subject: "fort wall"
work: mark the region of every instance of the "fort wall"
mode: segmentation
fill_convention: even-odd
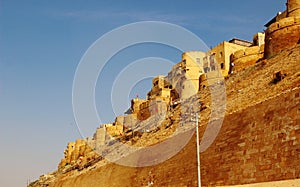
[[[200,156],[203,164],[201,168],[203,183],[204,185],[221,183],[227,185],[253,183],[291,179],[295,179],[300,177],[300,144],[300,88],[293,91],[288,91],[274,98],[225,117],[225,120],[219,135],[211,147]]]
[[[276,21],[276,22],[270,25],[266,31],[265,46],[265,53],[264,57],[266,58],[270,58],[283,50],[287,48],[290,48],[294,46],[298,43],[300,42],[300,0],[288,0],[287,5],[287,17]]]
[[[300,89],[296,89],[282,94],[278,96],[235,113],[230,114],[225,117],[223,125],[216,140],[205,152],[201,154],[201,174],[202,186],[232,185],[263,182],[283,180],[300,178]],[[134,168],[121,166],[114,164],[109,164],[74,178],[69,178],[65,180],[60,180],[54,185],[59,186],[89,186],[99,184],[104,184],[107,186],[146,186],[151,181],[157,186],[197,186],[196,144],[194,136],[185,148],[180,153],[161,164],[142,168]],[[200,126],[199,130],[201,135],[205,132],[206,126]],[[119,180],[110,180],[115,178]]]
[[[248,47],[232,43],[224,41],[216,46],[217,47],[212,48],[208,53],[213,53],[215,54],[215,58],[219,66],[219,68],[221,68],[222,75],[225,77],[227,76],[230,69],[230,55],[235,52],[239,50],[242,50],[248,48]]]
[[[230,58],[232,63],[234,64],[234,72],[243,70],[248,67],[255,64],[259,59],[263,58],[264,54],[264,45],[260,46],[254,46],[241,50],[238,51],[232,54]]]
[[[109,135],[113,137],[122,135],[123,133],[123,124],[117,124],[113,125],[104,127],[106,128],[107,135]]]
[[[59,172],[63,172],[69,168],[75,165],[82,166],[84,165],[91,160],[95,159],[98,156],[93,150],[87,143],[85,140],[81,139],[79,139],[74,142],[70,142],[64,152],[65,157],[62,159],[58,166],[58,170]]]
[[[287,5],[287,16],[291,17],[295,17],[300,16],[300,1],[298,0],[288,0]]]

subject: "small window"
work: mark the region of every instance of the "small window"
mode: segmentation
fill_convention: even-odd
[[[220,57],[223,57],[223,53],[221,51],[220,53]]]
[[[221,63],[221,69],[225,69],[224,63]]]

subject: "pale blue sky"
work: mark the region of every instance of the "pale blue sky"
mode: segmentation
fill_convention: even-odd
[[[251,40],[253,34],[264,29],[263,25],[273,17],[277,12],[285,10],[285,1],[266,0],[262,1],[257,0],[245,1],[236,0],[224,1],[199,1],[193,0],[183,1],[175,0],[171,2],[158,0],[146,1],[137,0],[129,1],[33,1],[0,0],[0,141],[1,153],[0,186],[10,187],[25,186],[27,179],[36,179],[39,175],[55,170],[59,161],[63,156],[63,151],[69,141],[73,141],[80,137],[75,126],[72,108],[72,82],[76,68],[83,54],[93,42],[107,32],[119,26],[138,21],[164,21],[180,25],[196,34],[209,46],[214,46],[223,41],[236,37],[243,39]],[[111,112],[111,108],[103,108],[109,106],[107,89],[113,82],[112,77],[127,64],[140,58],[152,56],[162,57],[170,60],[175,63],[181,60],[180,51],[167,47],[150,44],[130,48],[115,56],[106,72],[99,80],[105,83],[98,85],[96,98],[99,113],[104,116],[104,122],[114,121],[114,117]],[[141,96],[150,88],[149,80],[140,83],[132,92],[132,97],[137,91]]]

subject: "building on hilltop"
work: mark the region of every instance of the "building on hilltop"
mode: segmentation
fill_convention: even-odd
[[[150,92],[148,92],[147,97],[147,99],[152,100],[150,99],[155,99],[156,97],[160,97],[167,101],[170,99],[170,95],[172,87],[172,84],[170,84],[165,76],[160,75],[160,76],[155,77],[152,81],[152,88]]]
[[[145,99],[135,98],[131,100],[131,105],[130,110],[132,114],[137,114],[139,111],[140,106],[143,102],[147,101]]]
[[[231,63],[234,67],[234,68],[231,66],[229,73],[237,72],[242,70],[250,66],[255,64],[258,61],[264,57],[265,33],[257,32],[253,37],[253,45],[236,51],[230,55],[230,65]]]
[[[253,35],[253,40],[252,42],[236,38],[230,39],[232,40],[222,42],[207,52],[207,56],[213,54],[216,61],[221,71],[223,76],[226,77],[233,72],[238,70],[238,71],[256,63],[259,59],[263,58],[265,41],[265,33],[259,32]]]
[[[205,63],[204,65],[203,58],[207,55],[203,52],[199,51],[189,51],[191,52],[186,52],[182,54],[182,60],[179,64],[184,73],[182,78],[181,78],[179,83],[176,87],[178,91],[181,98],[183,99],[188,98],[197,93],[199,89],[199,76],[204,73]]]
[[[224,77],[228,76],[228,73],[230,69],[230,55],[239,50],[247,48],[251,43],[252,46],[252,43],[250,42],[238,39],[233,39],[229,41],[230,42],[225,41],[219,44],[207,52],[207,56],[213,55],[213,57],[217,63],[217,68],[218,66],[221,70],[222,74]]]
[[[253,36],[253,46],[259,46],[259,47],[265,44],[265,33],[259,32],[257,33]]]
[[[121,136],[126,129],[130,129],[145,120],[158,113],[161,113],[163,108],[165,109],[172,102],[176,102],[180,99],[186,99],[198,93],[198,91],[208,86],[209,82],[218,81],[221,76],[225,77],[233,72],[233,66],[235,71],[240,71],[254,64],[265,56],[269,57],[286,48],[295,44],[300,41],[300,17],[300,0],[288,0],[287,5],[287,10],[282,13],[278,13],[273,19],[266,24],[268,28],[265,33],[256,33],[253,37],[252,42],[235,38],[228,41],[224,41],[206,52],[198,51],[191,51],[182,53],[182,60],[173,66],[171,70],[166,77],[161,75],[153,78],[151,90],[147,93],[147,99],[135,98],[131,100],[130,114],[123,116],[118,116],[113,124],[102,125],[102,127],[98,128],[94,136],[94,140],[96,140],[96,145],[104,145],[107,140],[116,137]]]
[[[237,63],[237,57],[242,58],[243,55],[239,56],[235,53],[242,50],[242,54],[247,54],[256,47],[255,49],[260,48],[259,45],[263,46],[263,33],[259,33],[254,36],[254,43],[235,38],[227,42],[226,40],[210,50],[206,52],[196,51],[184,52],[182,55],[182,60],[174,66],[167,76],[160,75],[152,79],[152,88],[148,93],[146,99],[141,99],[137,97],[131,100],[131,106],[127,115],[121,116],[117,116],[114,123],[110,124],[104,124],[96,130],[93,138],[94,144],[97,149],[116,137],[122,136],[123,133],[129,130],[133,130],[135,126],[145,120],[149,119],[155,115],[166,112],[171,102],[175,102],[179,99],[186,99],[198,93],[198,91],[208,85],[209,82],[218,81],[223,75],[223,77],[227,76],[230,69],[231,60],[235,60]],[[230,59],[231,54],[235,54],[235,58]],[[259,52],[255,51],[251,53],[257,54]]]

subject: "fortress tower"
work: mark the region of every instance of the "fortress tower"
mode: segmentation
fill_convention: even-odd
[[[298,16],[299,18],[300,14],[300,0],[288,0],[287,3],[287,16],[290,17],[296,17]]]
[[[300,0],[287,0],[287,4],[286,16],[283,17],[281,16],[285,14],[280,14],[276,17],[270,22],[267,24],[269,25],[266,31],[265,44],[265,52],[264,56],[265,58],[269,58],[277,54],[283,50],[294,46],[298,43],[300,43]]]

